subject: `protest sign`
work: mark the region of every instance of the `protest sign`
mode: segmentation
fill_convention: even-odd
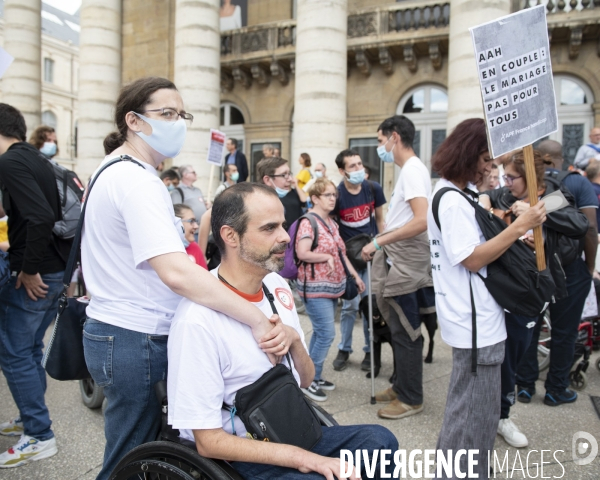
[[[557,130],[558,124],[545,10],[545,5],[540,5],[495,20],[470,29],[474,46],[488,135],[490,152],[495,159],[505,153],[527,146]]]
[[[6,71],[13,61],[14,59],[8,52],[0,47],[0,78],[3,76]]]
[[[218,130],[210,129],[210,141],[208,155],[207,160],[209,164],[221,167],[223,158],[223,149],[224,149],[226,134]]]

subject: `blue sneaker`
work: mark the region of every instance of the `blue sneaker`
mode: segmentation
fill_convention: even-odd
[[[544,404],[551,406],[558,406],[565,403],[572,403],[576,401],[578,396],[577,393],[569,389],[565,389],[561,394],[546,392],[544,400]]]
[[[535,389],[528,388],[526,387],[517,386],[517,400],[521,403],[530,403],[532,398],[535,394]]]

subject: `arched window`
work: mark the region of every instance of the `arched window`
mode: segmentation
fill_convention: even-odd
[[[558,118],[558,131],[551,135],[550,138],[560,142],[563,148],[563,157],[567,162],[572,163],[579,147],[587,141],[589,132],[594,125],[594,121],[592,105],[594,101],[592,92],[588,85],[575,77],[560,74],[554,76],[554,81]]]
[[[47,110],[42,113],[42,123],[55,129],[57,128],[57,118],[55,114],[51,111]]]
[[[416,131],[413,147],[417,156],[431,169],[430,162],[432,156],[446,137],[446,127],[448,104],[448,98],[445,88],[435,85],[421,85],[409,91],[399,102],[396,113],[404,115],[414,123]]]

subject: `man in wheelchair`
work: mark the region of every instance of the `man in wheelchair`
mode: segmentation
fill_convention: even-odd
[[[168,343],[168,360],[169,424],[180,431],[182,437],[195,442],[198,451],[202,456],[227,460],[245,478],[290,478],[307,479],[340,477],[340,450],[366,449],[370,453],[378,449],[396,450],[398,446],[395,436],[387,429],[378,425],[333,426],[322,429],[322,436],[310,450],[287,444],[252,440],[239,416],[223,407],[233,406],[236,393],[242,388],[252,384],[272,368],[272,363],[260,347],[280,356],[290,351],[293,377],[300,386],[307,387],[314,377],[314,365],[308,354],[291,292],[286,281],[276,273],[283,267],[285,249],[290,239],[284,228],[284,209],[275,192],[267,187],[244,182],[228,188],[215,201],[212,212],[212,232],[222,256],[222,264],[212,273],[239,295],[253,303],[269,317],[275,308],[285,327],[288,340],[278,345],[257,345],[248,327],[224,315],[184,299],[179,306],[172,323]],[[282,404],[278,407],[285,412],[289,405]],[[379,476],[379,464],[375,470]]]

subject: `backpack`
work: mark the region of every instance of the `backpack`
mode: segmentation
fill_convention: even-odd
[[[316,219],[310,214],[308,213],[298,218],[295,222],[294,221],[288,230],[289,235],[291,240],[286,249],[284,259],[284,267],[279,273],[280,276],[289,280],[293,280],[297,279],[298,273],[298,268],[302,262],[298,258],[296,254],[295,247],[298,227],[302,219],[308,219],[314,234],[312,245],[310,250],[313,251],[318,245],[318,225]]]
[[[499,258],[487,265],[487,277],[478,274],[491,294],[499,305],[508,312],[529,317],[536,317],[542,313],[551,301],[556,287],[548,269],[541,272],[537,269],[535,254],[522,241],[515,241]],[[475,210],[475,217],[485,239],[489,240],[495,237],[508,227],[506,223],[471,199],[465,192],[449,187],[440,189],[433,197],[432,206],[432,213],[437,226],[441,229],[438,213],[440,200],[443,195],[450,191],[459,193],[468,200]]]
[[[57,185],[59,195],[61,212],[61,220],[55,222],[53,233],[58,237],[62,239],[70,239],[74,237],[81,212],[82,201],[85,188],[75,172],[44,158],[45,161],[49,163],[54,173]]]

